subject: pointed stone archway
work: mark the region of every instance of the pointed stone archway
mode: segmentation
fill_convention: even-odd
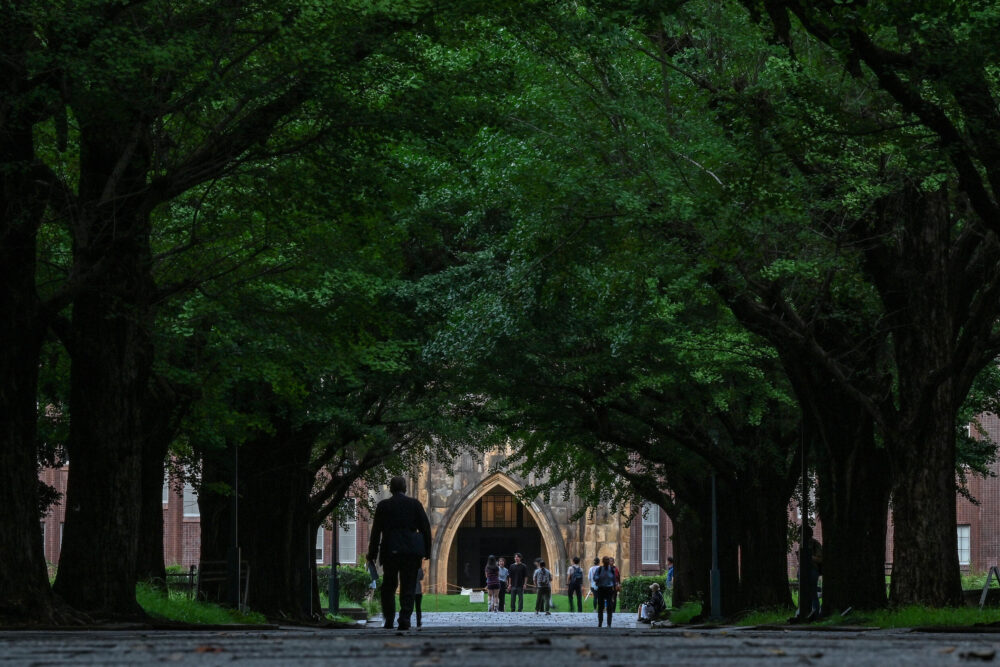
[[[432,545],[432,562],[431,567],[434,573],[433,584],[436,593],[454,592],[456,582],[449,580],[450,560],[453,556],[453,548],[458,530],[465,516],[474,509],[477,502],[496,488],[501,488],[514,495],[524,487],[506,474],[495,473],[467,492],[460,502],[449,511],[443,520],[443,529],[438,532]],[[562,564],[567,562],[565,543],[554,517],[549,509],[535,501],[524,505],[542,535],[542,553],[553,576],[552,586],[555,591],[560,585]]]

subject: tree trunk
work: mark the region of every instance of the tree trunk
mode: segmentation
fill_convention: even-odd
[[[39,353],[45,331],[36,290],[36,233],[48,199],[41,174],[36,174],[33,135],[33,118],[25,117],[32,111],[23,98],[29,86],[26,59],[26,45],[36,39],[33,26],[25,21],[25,13],[14,5],[4,4],[0,11],[0,132],[0,321],[0,443],[0,553],[0,623],[50,623],[57,620],[56,603],[49,584],[39,523],[38,480],[36,444]]]
[[[712,524],[712,508],[710,478],[686,486],[682,491],[675,489],[677,509],[671,517],[674,527],[675,576],[674,607],[692,601],[701,601],[705,616],[711,614]],[[731,615],[739,611],[739,574],[738,529],[734,496],[730,487],[720,478],[717,482],[717,515],[718,559],[721,583],[720,590],[721,614]]]
[[[143,424],[144,432],[142,458],[142,500],[137,561],[137,577],[139,581],[146,581],[165,586],[166,578],[164,555],[164,522],[162,496],[167,451],[176,433],[174,412],[175,402],[148,390],[143,406]]]
[[[953,413],[945,406],[934,406],[925,415],[926,421],[901,432],[901,442],[892,444],[896,462],[892,500],[894,534],[893,567],[891,583],[891,601],[894,606],[914,605],[958,606],[963,603],[961,581],[956,544],[955,438]]]
[[[896,408],[884,409],[885,437],[892,464],[894,543],[891,601],[895,605],[919,604],[934,606],[961,605],[962,597],[956,542],[955,419],[975,374],[993,358],[983,343],[962,345],[961,335],[989,336],[997,316],[996,294],[975,292],[992,280],[1000,253],[995,236],[975,236],[979,258],[955,266],[951,237],[956,234],[948,191],[927,192],[906,183],[896,194],[880,200],[877,221],[888,234],[866,250],[867,267],[885,305],[887,326],[891,327],[897,375]],[[977,307],[976,299],[990,300],[986,308]]]
[[[215,450],[201,450],[201,479],[197,494],[200,518],[200,570],[205,563],[218,563],[226,561],[231,538],[231,501],[228,495],[216,489],[229,487],[232,478],[225,451]],[[204,585],[200,591],[206,601],[223,604],[228,602],[225,582]]]
[[[801,399],[809,414],[805,420],[806,440],[815,444],[816,457],[818,512],[822,524],[823,562],[823,608],[828,612],[853,607],[857,609],[874,609],[884,607],[887,601],[884,573],[888,498],[890,486],[889,462],[885,449],[877,446],[874,437],[874,425],[872,417],[834,385],[827,385],[821,393],[811,392]]]
[[[153,356],[149,325],[151,285],[149,274],[148,219],[129,218],[120,210],[121,218],[90,221],[93,235],[87,248],[76,247],[75,270],[92,275],[87,288],[74,302],[70,335],[71,373],[70,399],[72,412],[68,446],[70,462],[62,556],[54,590],[75,607],[105,618],[133,618],[145,615],[135,600],[136,571],[142,484],[142,402],[147,390]]]
[[[37,326],[30,318],[30,303],[17,302],[14,282],[20,277],[8,275],[20,266],[10,261],[11,247],[5,243],[0,249],[0,279],[4,288],[0,292],[0,310],[5,314],[0,321],[0,411],[5,416],[0,422],[0,503],[4,510],[0,514],[0,613],[0,625],[10,623],[57,623],[56,603],[49,584],[39,523],[40,519],[36,446],[37,409],[35,404],[40,342]],[[29,246],[28,254],[35,257]]]
[[[787,608],[793,606],[788,578],[787,561],[788,546],[787,523],[788,506],[791,494],[786,480],[757,473],[746,483],[740,484],[738,498],[740,549],[740,600],[742,609]]]
[[[315,533],[310,533],[311,515],[309,500],[315,479],[309,464],[313,441],[279,425],[277,434],[248,441],[240,448],[240,542],[250,569],[248,605],[270,617],[305,619],[310,617],[310,599],[313,585],[311,574]]]

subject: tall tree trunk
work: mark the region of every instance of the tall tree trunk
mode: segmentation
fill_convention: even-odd
[[[231,484],[232,477],[226,452],[222,450],[201,450],[201,478],[197,496],[200,516],[200,569],[207,563],[220,563],[226,561],[231,538],[231,500],[229,495],[220,491]],[[205,600],[216,603],[228,603],[226,582],[203,585],[200,592]]]
[[[270,616],[297,619],[309,618],[309,605],[312,589],[311,572],[315,534],[309,532],[313,523],[309,500],[315,479],[309,463],[313,440],[291,430],[279,427],[276,436],[262,437],[247,442],[240,448],[240,542],[250,569],[248,604],[254,609]]]
[[[166,586],[166,577],[164,555],[164,522],[162,500],[162,489],[164,482],[165,462],[168,449],[176,434],[176,401],[152,389],[147,392],[143,407],[143,421],[142,478],[140,524],[136,571],[138,581],[147,581]]]
[[[983,340],[993,329],[997,310],[995,293],[977,293],[978,284],[994,284],[1000,249],[993,234],[964,238],[964,244],[974,243],[979,254],[957,264],[951,239],[956,233],[951,208],[953,204],[947,191],[928,192],[905,183],[898,192],[879,201],[876,222],[887,234],[866,250],[866,265],[885,305],[887,325],[892,329],[897,384],[895,405],[883,406],[884,435],[891,458],[893,481],[894,552],[891,600],[894,605],[919,604],[938,606],[961,605],[962,597],[956,542],[955,423],[957,412],[976,373],[993,358]],[[976,344],[961,340],[963,336],[977,336],[981,339]],[[976,300],[989,301],[989,306],[981,307]]]
[[[76,270],[92,274],[87,289],[75,299],[70,330],[71,377],[70,396],[72,414],[68,444],[70,462],[63,547],[55,591],[75,607],[105,618],[132,618],[144,615],[135,598],[140,508],[142,503],[142,404],[150,377],[152,350],[149,325],[151,285],[149,270],[148,219],[124,216],[118,219],[93,221],[89,246],[76,248]]]
[[[894,606],[917,604],[933,604],[937,606],[959,606],[963,603],[960,572],[956,544],[956,501],[954,412],[945,404],[932,406],[920,421],[900,431],[900,442],[893,443],[895,464],[892,503],[894,534],[891,601]]]
[[[808,415],[805,420],[806,440],[815,444],[816,457],[818,512],[822,523],[823,547],[823,605],[826,612],[850,608],[873,609],[884,607],[887,601],[884,575],[887,511],[890,486],[889,462],[886,450],[875,445],[873,417],[834,384],[827,384],[822,391],[800,392],[800,399]]]
[[[57,620],[57,606],[49,584],[39,523],[40,519],[36,441],[37,410],[36,403],[40,340],[37,322],[32,322],[30,301],[19,300],[15,283],[23,280],[21,276],[9,275],[23,265],[10,261],[12,248],[5,242],[0,247],[0,312],[6,313],[0,321],[0,411],[4,416],[0,421],[0,517],[0,615],[0,623],[51,623]],[[33,250],[29,245],[27,252],[34,259]],[[23,276],[34,277],[32,272]]]
[[[33,118],[25,117],[32,112],[23,98],[29,87],[26,57],[27,45],[37,38],[20,7],[7,3],[0,7],[0,315],[0,441],[0,553],[0,622],[47,623],[56,620],[56,602],[49,585],[39,524],[38,479],[36,443],[39,353],[45,329],[36,290],[36,234],[47,200],[42,174],[35,173]]]
[[[712,504],[710,479],[703,479],[684,486],[683,490],[675,489],[677,507],[671,518],[674,525],[675,580],[674,599],[675,606],[691,601],[701,601],[705,616],[711,613],[712,525]],[[733,489],[720,477],[717,481],[717,519],[718,561],[721,581],[720,592],[721,614],[730,615],[740,612],[738,522]]]
[[[792,607],[792,601],[788,578],[787,563],[788,544],[787,525],[787,513],[791,492],[786,479],[772,476],[753,475],[739,486],[738,498],[740,555],[740,605],[745,609]]]

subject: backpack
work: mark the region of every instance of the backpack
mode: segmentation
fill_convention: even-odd
[[[537,578],[539,586],[546,586],[550,584],[551,579],[550,574],[548,570],[544,568],[540,568],[540,573]]]
[[[573,571],[570,578],[570,583],[574,584],[582,582],[583,575],[582,570],[579,566],[573,566]]]

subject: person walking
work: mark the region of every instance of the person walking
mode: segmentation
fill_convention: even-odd
[[[575,593],[577,600],[577,612],[582,612],[582,587],[584,578],[583,571],[579,564],[581,559],[576,555],[572,560],[572,564],[567,571],[567,593],[569,601],[569,611],[573,611],[573,598]]]
[[[515,561],[508,570],[508,581],[510,592],[510,612],[519,612],[523,611],[524,594],[524,589],[527,578],[527,567],[522,561],[522,554],[516,553],[514,557]]]
[[[611,627],[613,612],[616,600],[616,590],[618,583],[614,568],[609,557],[605,556],[602,560],[596,576],[598,604],[597,614],[598,618],[598,627],[602,627],[604,623],[605,611],[607,620],[607,627]]]
[[[500,587],[499,574],[499,568],[495,556],[491,554],[488,558],[485,569],[486,587],[489,597],[489,603],[488,610],[492,612],[498,611],[499,602],[498,595]]]
[[[424,570],[422,566],[418,569],[414,594],[414,608],[416,620],[416,625],[419,629],[422,625],[422,612],[421,608],[422,604],[422,581],[424,578]]]
[[[509,576],[509,571],[506,567],[506,560],[503,556],[498,559],[499,573],[500,587],[498,595],[499,601],[499,606],[498,610],[502,613],[505,609],[505,601],[507,589],[507,583]]]
[[[378,558],[383,567],[383,581],[380,597],[384,621],[383,628],[391,629],[395,620],[395,593],[398,586],[400,602],[398,629],[408,631],[413,608],[417,574],[423,559],[429,559],[431,548],[431,533],[428,517],[420,502],[405,495],[406,478],[399,476],[391,478],[389,487],[392,494],[390,498],[380,501],[376,507],[371,527],[371,534],[366,558],[373,564]]]
[[[597,571],[600,567],[601,562],[599,557],[595,557],[591,566],[588,572],[588,578],[594,610],[596,611],[598,607],[597,592],[597,586],[595,576]]]
[[[666,586],[667,592],[670,596],[672,606],[672,593],[674,581],[674,558],[671,556],[667,558],[667,566]]]
[[[615,557],[609,557],[610,562],[615,574],[616,584],[614,593],[614,597],[611,604],[611,609],[616,609],[617,602],[617,598],[621,591],[621,586],[622,580],[620,572],[615,563]]]
[[[552,577],[551,573],[545,566],[544,560],[539,559],[538,563],[538,567],[533,574],[533,582],[536,588],[537,594],[535,611],[536,615],[543,611],[547,615],[551,615],[549,608],[551,593],[551,587]]]

